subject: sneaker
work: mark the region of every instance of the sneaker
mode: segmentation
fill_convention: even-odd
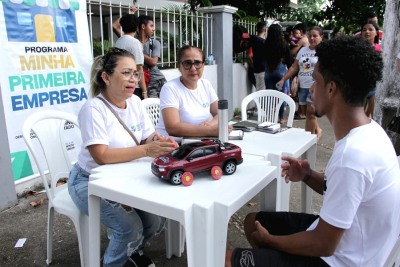
[[[141,250],[131,255],[128,260],[124,266],[125,267],[155,267],[155,265],[153,261],[148,257],[144,255],[142,251]]]

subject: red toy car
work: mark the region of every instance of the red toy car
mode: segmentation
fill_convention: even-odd
[[[153,174],[164,180],[170,180],[171,184],[178,185],[182,183],[185,185],[190,185],[193,181],[193,172],[198,172],[211,169],[213,178],[215,179],[219,179],[223,173],[227,175],[233,174],[236,170],[236,165],[243,163],[241,148],[231,143],[223,143],[219,140],[205,139],[198,142],[195,142],[184,144],[170,153],[158,157],[154,159],[151,167]]]

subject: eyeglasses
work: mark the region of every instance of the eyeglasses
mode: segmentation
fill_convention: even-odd
[[[203,67],[204,62],[199,60],[194,60],[193,62],[189,60],[183,60],[185,61],[181,61],[181,63],[184,69],[189,70],[192,68],[193,65],[196,69],[199,69]]]
[[[136,81],[140,81],[142,77],[142,72],[135,71],[131,70],[125,70],[121,72],[121,73],[127,81],[131,79],[132,78],[136,80]]]

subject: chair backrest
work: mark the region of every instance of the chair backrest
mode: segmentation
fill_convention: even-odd
[[[62,178],[69,177],[69,173],[72,167],[72,164],[67,149],[64,134],[66,134],[65,128],[70,128],[70,122],[79,130],[79,127],[76,116],[72,114],[56,110],[43,110],[30,115],[24,122],[22,130],[23,138],[37,166],[39,172],[49,200],[51,203],[56,193],[57,182]],[[50,188],[45,174],[45,167],[43,162],[39,159],[41,155],[44,155],[51,178]],[[34,144],[33,142],[35,135],[39,143],[39,146]],[[31,139],[31,131],[33,135]],[[39,150],[41,147],[42,151]]]
[[[295,103],[293,99],[289,96],[279,91],[270,89],[262,90],[250,94],[243,99],[241,105],[241,120],[247,120],[247,107],[250,102],[253,101],[255,102],[257,109],[258,116],[257,120],[261,122],[269,121],[272,122],[278,122],[279,109],[285,101],[289,107],[289,113],[288,117],[287,126],[291,127],[293,124],[295,109]]]
[[[143,99],[142,102],[152,122],[154,126],[155,128],[160,118],[160,109],[159,107],[160,103],[160,99],[158,98],[146,98],[148,99]]]

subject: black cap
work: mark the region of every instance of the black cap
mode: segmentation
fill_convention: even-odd
[[[221,99],[223,100],[219,100],[218,103],[218,109],[228,109],[228,100]]]

